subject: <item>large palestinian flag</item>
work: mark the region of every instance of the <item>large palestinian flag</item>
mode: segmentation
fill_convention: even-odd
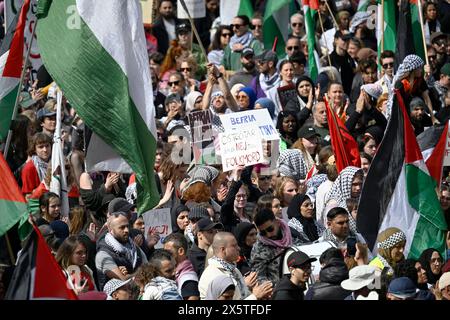
[[[445,231],[447,227],[435,190],[436,183],[429,173],[424,161],[400,93],[396,91],[394,100],[391,117],[382,142],[372,163],[362,189],[358,210],[357,227],[367,241],[370,249],[374,248],[378,233],[389,227],[398,227],[406,234],[407,238],[405,253],[408,257],[417,259],[424,249],[433,247],[444,254],[445,250]]]

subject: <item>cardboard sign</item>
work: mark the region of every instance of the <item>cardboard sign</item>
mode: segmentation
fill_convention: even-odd
[[[290,85],[279,87],[277,89],[280,102],[284,110],[289,100],[290,101],[294,101],[298,107],[298,110],[300,110],[300,104],[298,100],[296,88],[294,84],[290,84]]]
[[[153,20],[154,14],[154,1],[152,0],[140,0],[141,5],[142,9],[142,16],[144,25],[151,25]]]
[[[206,10],[205,1],[203,0],[183,0],[185,3],[191,17],[192,18],[202,18],[206,16]],[[180,19],[188,19],[189,17],[182,5],[180,0],[177,0],[177,18]]]
[[[168,235],[172,233],[171,214],[170,215],[171,208],[163,208],[161,209],[156,209],[148,211],[143,214],[143,217],[145,225],[145,237],[148,237],[149,230],[153,231],[154,230],[159,232],[160,238],[159,242],[155,246],[156,249],[163,248],[163,241]]]
[[[259,109],[253,110],[231,113],[220,116],[221,121],[226,132],[230,132],[234,130],[238,130],[243,128],[247,128],[250,126],[254,126],[258,128],[261,135],[263,139],[268,141],[275,140],[279,140],[279,135],[275,127],[273,122],[267,109]]]
[[[234,130],[219,134],[220,147],[223,170],[225,172],[236,168],[241,165],[247,166],[259,163],[263,161],[262,137],[258,128],[253,126],[249,126],[246,128],[238,130]]]
[[[191,140],[194,144],[205,141],[210,141],[213,139],[212,134],[212,117],[211,112],[208,108],[207,110],[196,111],[188,113],[188,119],[190,127],[191,135]]]

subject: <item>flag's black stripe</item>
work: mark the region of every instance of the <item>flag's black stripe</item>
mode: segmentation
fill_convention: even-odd
[[[379,228],[382,222],[396,185],[403,166],[405,154],[404,145],[403,116],[397,102],[394,98],[391,117],[381,144],[373,160],[363,186],[358,208],[357,225],[358,230],[364,237],[368,244],[370,249],[372,250],[379,232]]]
[[[445,122],[444,124],[437,126],[433,126],[430,128],[426,130],[416,137],[421,151],[423,152],[425,150],[435,147],[441,136],[445,127]]]

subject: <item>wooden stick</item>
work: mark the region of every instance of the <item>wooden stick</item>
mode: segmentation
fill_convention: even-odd
[[[200,37],[196,28],[193,20],[190,14],[184,1],[185,0],[180,0],[180,2],[187,15],[191,25],[193,31],[196,37],[202,53],[204,56],[206,61],[208,61],[208,57],[207,56],[206,51],[203,45]]]
[[[336,29],[336,31],[339,30],[339,25],[338,25],[336,20],[332,12],[327,0],[325,0],[325,3],[326,5],[330,15],[335,25]],[[320,10],[318,10],[318,11],[320,15]]]
[[[429,61],[428,59],[426,43],[424,31],[424,27],[422,11],[422,5],[420,0],[416,2],[418,3],[417,4],[418,10],[420,23],[421,29],[421,33],[423,42],[424,50],[424,54],[426,62],[426,65],[429,65]]]
[[[22,88],[25,75],[25,73],[27,66],[35,33],[37,26],[38,20],[36,19],[29,44],[23,67],[18,90],[16,97],[15,103],[12,116],[11,119],[11,123],[12,125],[12,121],[16,118],[20,95]],[[6,161],[7,157],[12,136],[12,132],[11,125],[10,126],[8,133],[7,138],[5,145],[4,153],[4,157]]]
[[[326,38],[324,35],[325,46],[326,44],[327,56],[330,68],[331,66],[332,68],[331,59],[329,53],[328,47],[326,39]],[[318,10],[319,19],[320,25],[322,31],[322,35],[326,34],[325,33],[322,21],[320,10]],[[332,75],[332,79],[334,82],[334,73],[332,72],[331,71]],[[335,31],[338,32],[338,30]]]
[[[9,253],[12,264],[15,265],[16,263],[15,257],[13,252],[12,248],[7,232],[4,234],[8,250],[8,254]]]

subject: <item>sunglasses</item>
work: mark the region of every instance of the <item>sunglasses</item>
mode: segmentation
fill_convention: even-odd
[[[231,37],[231,33],[222,33],[221,36],[224,37]]]
[[[445,46],[447,43],[447,41],[443,40],[438,40],[440,41],[435,41],[434,43],[439,46]]]
[[[168,82],[169,87],[170,86],[177,85],[181,84],[180,83],[179,79],[178,81]]]
[[[262,27],[262,25],[257,25],[251,24],[250,27],[250,29],[254,30],[255,29],[261,29]]]
[[[274,231],[274,226],[269,226],[269,227],[263,230],[260,230],[259,232],[261,236],[265,236],[266,234]]]
[[[180,69],[182,72],[186,71],[190,72],[192,69],[188,67],[184,68],[180,68]]]
[[[385,69],[389,68],[393,68],[394,64],[392,63],[385,63],[387,64],[383,64],[382,67]]]
[[[297,26],[301,27],[304,25],[301,23],[293,23],[291,24],[293,27],[297,27]]]
[[[287,49],[288,51],[295,50],[299,50],[299,46],[288,46]]]
[[[430,60],[435,60],[437,57],[437,55],[429,55],[428,58]]]
[[[230,24],[230,28],[233,29],[234,28],[238,29],[242,26],[244,25],[238,24]]]
[[[271,178],[271,176],[260,176],[259,175],[258,180],[263,180],[261,181],[266,180],[270,180]]]

